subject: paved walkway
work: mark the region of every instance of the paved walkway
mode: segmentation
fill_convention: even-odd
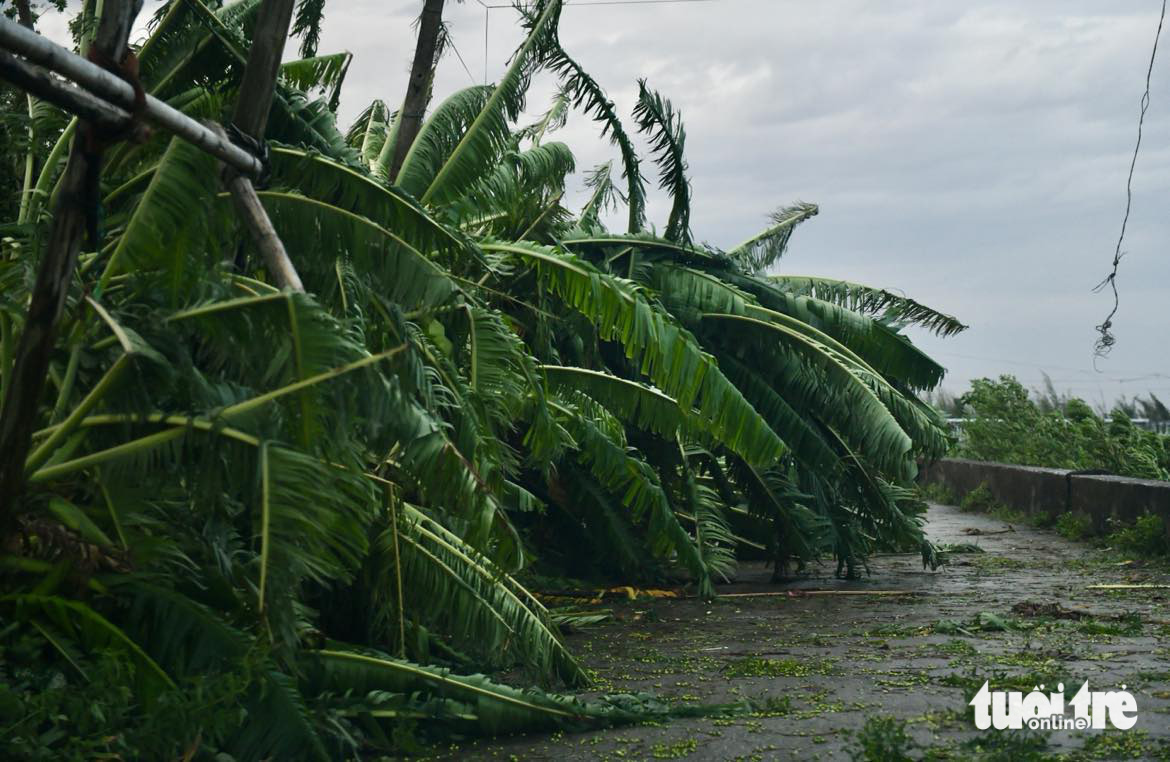
[[[815,576],[791,585],[772,585],[763,566],[747,566],[726,593],[787,590],[902,591],[904,596],[851,595],[724,597],[710,604],[695,600],[652,600],[608,604],[616,619],[569,637],[570,646],[596,674],[599,691],[652,691],[679,701],[710,703],[750,698],[767,708],[755,715],[697,719],[587,733],[473,742],[451,751],[457,759],[584,760],[692,759],[696,760],[849,759],[859,742],[854,734],[873,718],[905,720],[910,741],[901,744],[894,729],[874,733],[874,741],[908,749],[913,759],[1170,759],[1170,589],[1092,590],[1098,584],[1168,584],[1170,575],[1136,562],[1129,563],[1047,531],[1008,526],[995,519],[945,506],[931,507],[928,534],[938,543],[976,543],[984,552],[951,555],[951,564],[936,572],[924,571],[917,556],[882,556],[871,560],[871,576],[853,583],[834,579],[835,564],[817,568]],[[1034,683],[1065,683],[1068,698],[1087,679],[1094,690],[1116,690],[1124,683],[1137,700],[1138,724],[1130,731],[1062,731],[1046,734],[977,732],[967,703],[986,679],[1003,688],[1030,691]]]

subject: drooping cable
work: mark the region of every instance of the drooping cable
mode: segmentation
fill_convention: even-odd
[[[1098,358],[1107,356],[1116,340],[1111,331],[1113,318],[1119,309],[1119,297],[1116,281],[1120,262],[1123,255],[1121,250],[1125,235],[1132,204],[1132,183],[1137,160],[1141,145],[1144,120],[1150,101],[1150,88],[1153,70],[1166,11],[1167,1],[1163,0],[1160,15],[1147,73],[1145,88],[1141,101],[1136,143],[1126,185],[1126,206],[1110,274],[1093,289],[1094,293],[1098,293],[1108,286],[1112,291],[1114,302],[1113,307],[1103,322],[1095,327],[1099,335],[1095,344],[1094,353]]]

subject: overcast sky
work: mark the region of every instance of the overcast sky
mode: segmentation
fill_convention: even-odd
[[[561,38],[566,49],[609,91],[630,128],[638,76],[671,98],[686,119],[696,238],[730,247],[764,226],[769,211],[798,199],[818,203],[822,214],[799,228],[780,270],[849,279],[904,292],[971,325],[966,333],[947,340],[915,334],[914,339],[951,369],[944,388],[961,392],[973,377],[1011,373],[1035,387],[1046,370],[1058,386],[1095,402],[1152,390],[1170,403],[1170,308],[1170,39],[1157,62],[1119,284],[1123,301],[1113,329],[1119,341],[1110,358],[1093,367],[1094,326],[1107,314],[1111,300],[1090,290],[1108,272],[1125,205],[1125,179],[1136,135],[1138,110],[1160,5],[1159,0],[1029,0],[1025,2],[901,0],[800,3],[781,0],[716,0],[670,5],[582,5],[563,11]],[[342,93],[342,126],[376,97],[398,108],[415,42],[411,23],[423,4],[417,0],[335,0],[329,3],[320,51],[350,50],[355,56]],[[512,9],[490,10],[485,73],[485,11],[475,0],[448,2],[447,17],[460,58],[449,52],[437,72],[436,97],[499,75],[520,38]],[[617,156],[587,119],[576,114],[556,137],[575,149],[579,171]],[[554,84],[544,77],[530,91],[529,111],[546,109]],[[664,227],[669,204],[656,192],[649,208],[652,220]]]

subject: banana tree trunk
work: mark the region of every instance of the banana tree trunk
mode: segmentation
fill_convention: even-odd
[[[76,265],[87,218],[87,204],[94,202],[87,190],[92,190],[100,171],[100,156],[86,149],[85,131],[77,131],[73,140],[57,200],[46,249],[40,264],[0,415],[0,527],[12,525],[15,503],[24,489],[26,460],[56,336],[56,331]],[[133,23],[142,5],[142,0],[106,0],[94,42],[97,50],[109,61],[122,61],[128,52],[127,39]]]
[[[435,65],[435,56],[442,25],[442,15],[444,0],[426,0],[420,19],[419,33],[406,94],[398,119],[399,123],[393,148],[394,152],[387,178],[392,182],[396,179],[408,151],[419,133],[432,90],[432,83]]]

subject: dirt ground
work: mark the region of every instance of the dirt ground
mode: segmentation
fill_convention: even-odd
[[[925,759],[1170,759],[1170,589],[1099,590],[1091,584],[1170,584],[1165,566],[1154,568],[1063,539],[1053,532],[1005,524],[997,519],[932,505],[927,532],[936,543],[975,544],[984,552],[953,553],[950,564],[934,572],[922,569],[918,556],[886,555],[870,560],[871,575],[860,581],[838,581],[828,563],[797,583],[774,585],[762,565],[741,567],[739,579],[713,604],[691,599],[604,602],[615,618],[568,637],[569,645],[595,675],[597,692],[650,691],[680,702],[715,703],[752,699],[760,712],[592,732],[478,741],[445,749],[441,759],[561,760],[691,759],[695,760],[850,759],[862,743],[857,734],[870,719],[868,738]],[[1064,682],[1069,699],[1085,679],[1093,690],[1130,690],[1138,705],[1138,723],[1131,731],[977,732],[967,703],[986,679],[995,689],[1022,690]],[[800,595],[801,590],[898,591],[901,595]],[[908,739],[899,740],[895,723],[882,729],[883,717],[904,721]],[[794,595],[737,597],[736,594],[792,590]]]

